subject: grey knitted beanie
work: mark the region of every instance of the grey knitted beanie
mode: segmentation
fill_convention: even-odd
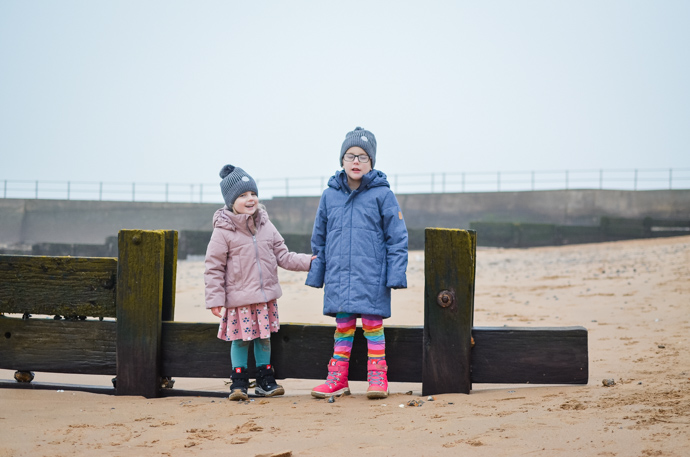
[[[220,183],[221,191],[225,202],[228,208],[232,210],[235,200],[242,194],[249,191],[253,191],[258,195],[258,189],[256,183],[253,178],[242,169],[231,165],[225,165],[220,172],[220,176],[222,180]]]
[[[341,148],[340,159],[340,165],[343,166],[343,157],[348,149],[355,146],[362,148],[369,156],[371,160],[372,170],[375,165],[377,144],[375,136],[371,132],[357,126],[353,131],[347,133]]]

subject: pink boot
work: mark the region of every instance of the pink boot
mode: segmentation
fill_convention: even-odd
[[[326,382],[316,387],[311,391],[311,395],[317,398],[325,398],[328,396],[332,396],[349,395],[350,393],[348,382],[348,378],[349,362],[345,361],[340,361],[336,359],[331,359],[328,368],[328,376]]]
[[[388,397],[387,365],[385,359],[370,359],[367,364],[369,388],[367,390],[367,398],[372,399],[380,399]]]

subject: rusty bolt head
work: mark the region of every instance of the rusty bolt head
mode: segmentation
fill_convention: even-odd
[[[452,306],[455,302],[455,297],[453,291],[443,290],[438,294],[437,298],[437,302],[440,307],[446,308]]]

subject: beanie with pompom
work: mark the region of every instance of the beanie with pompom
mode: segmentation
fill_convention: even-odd
[[[235,200],[241,195],[246,192],[251,191],[258,195],[258,189],[256,183],[253,178],[242,169],[228,164],[223,167],[219,174],[222,179],[220,183],[221,191],[225,202],[228,208],[232,210]]]

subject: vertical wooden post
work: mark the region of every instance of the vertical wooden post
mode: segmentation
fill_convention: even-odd
[[[176,275],[178,244],[178,232],[173,230],[163,231],[165,240],[164,268],[164,272],[162,312],[162,321],[174,321],[175,299]]]
[[[469,394],[471,389],[470,356],[474,306],[474,289],[476,262],[476,232],[471,230],[427,228],[425,232],[425,282],[423,352],[422,375],[422,394],[462,393]]]
[[[150,398],[159,396],[160,386],[160,353],[165,247],[165,237],[163,231],[121,230],[118,236],[119,253],[118,258],[116,307],[117,329],[116,354],[117,364],[117,395],[138,395]]]

